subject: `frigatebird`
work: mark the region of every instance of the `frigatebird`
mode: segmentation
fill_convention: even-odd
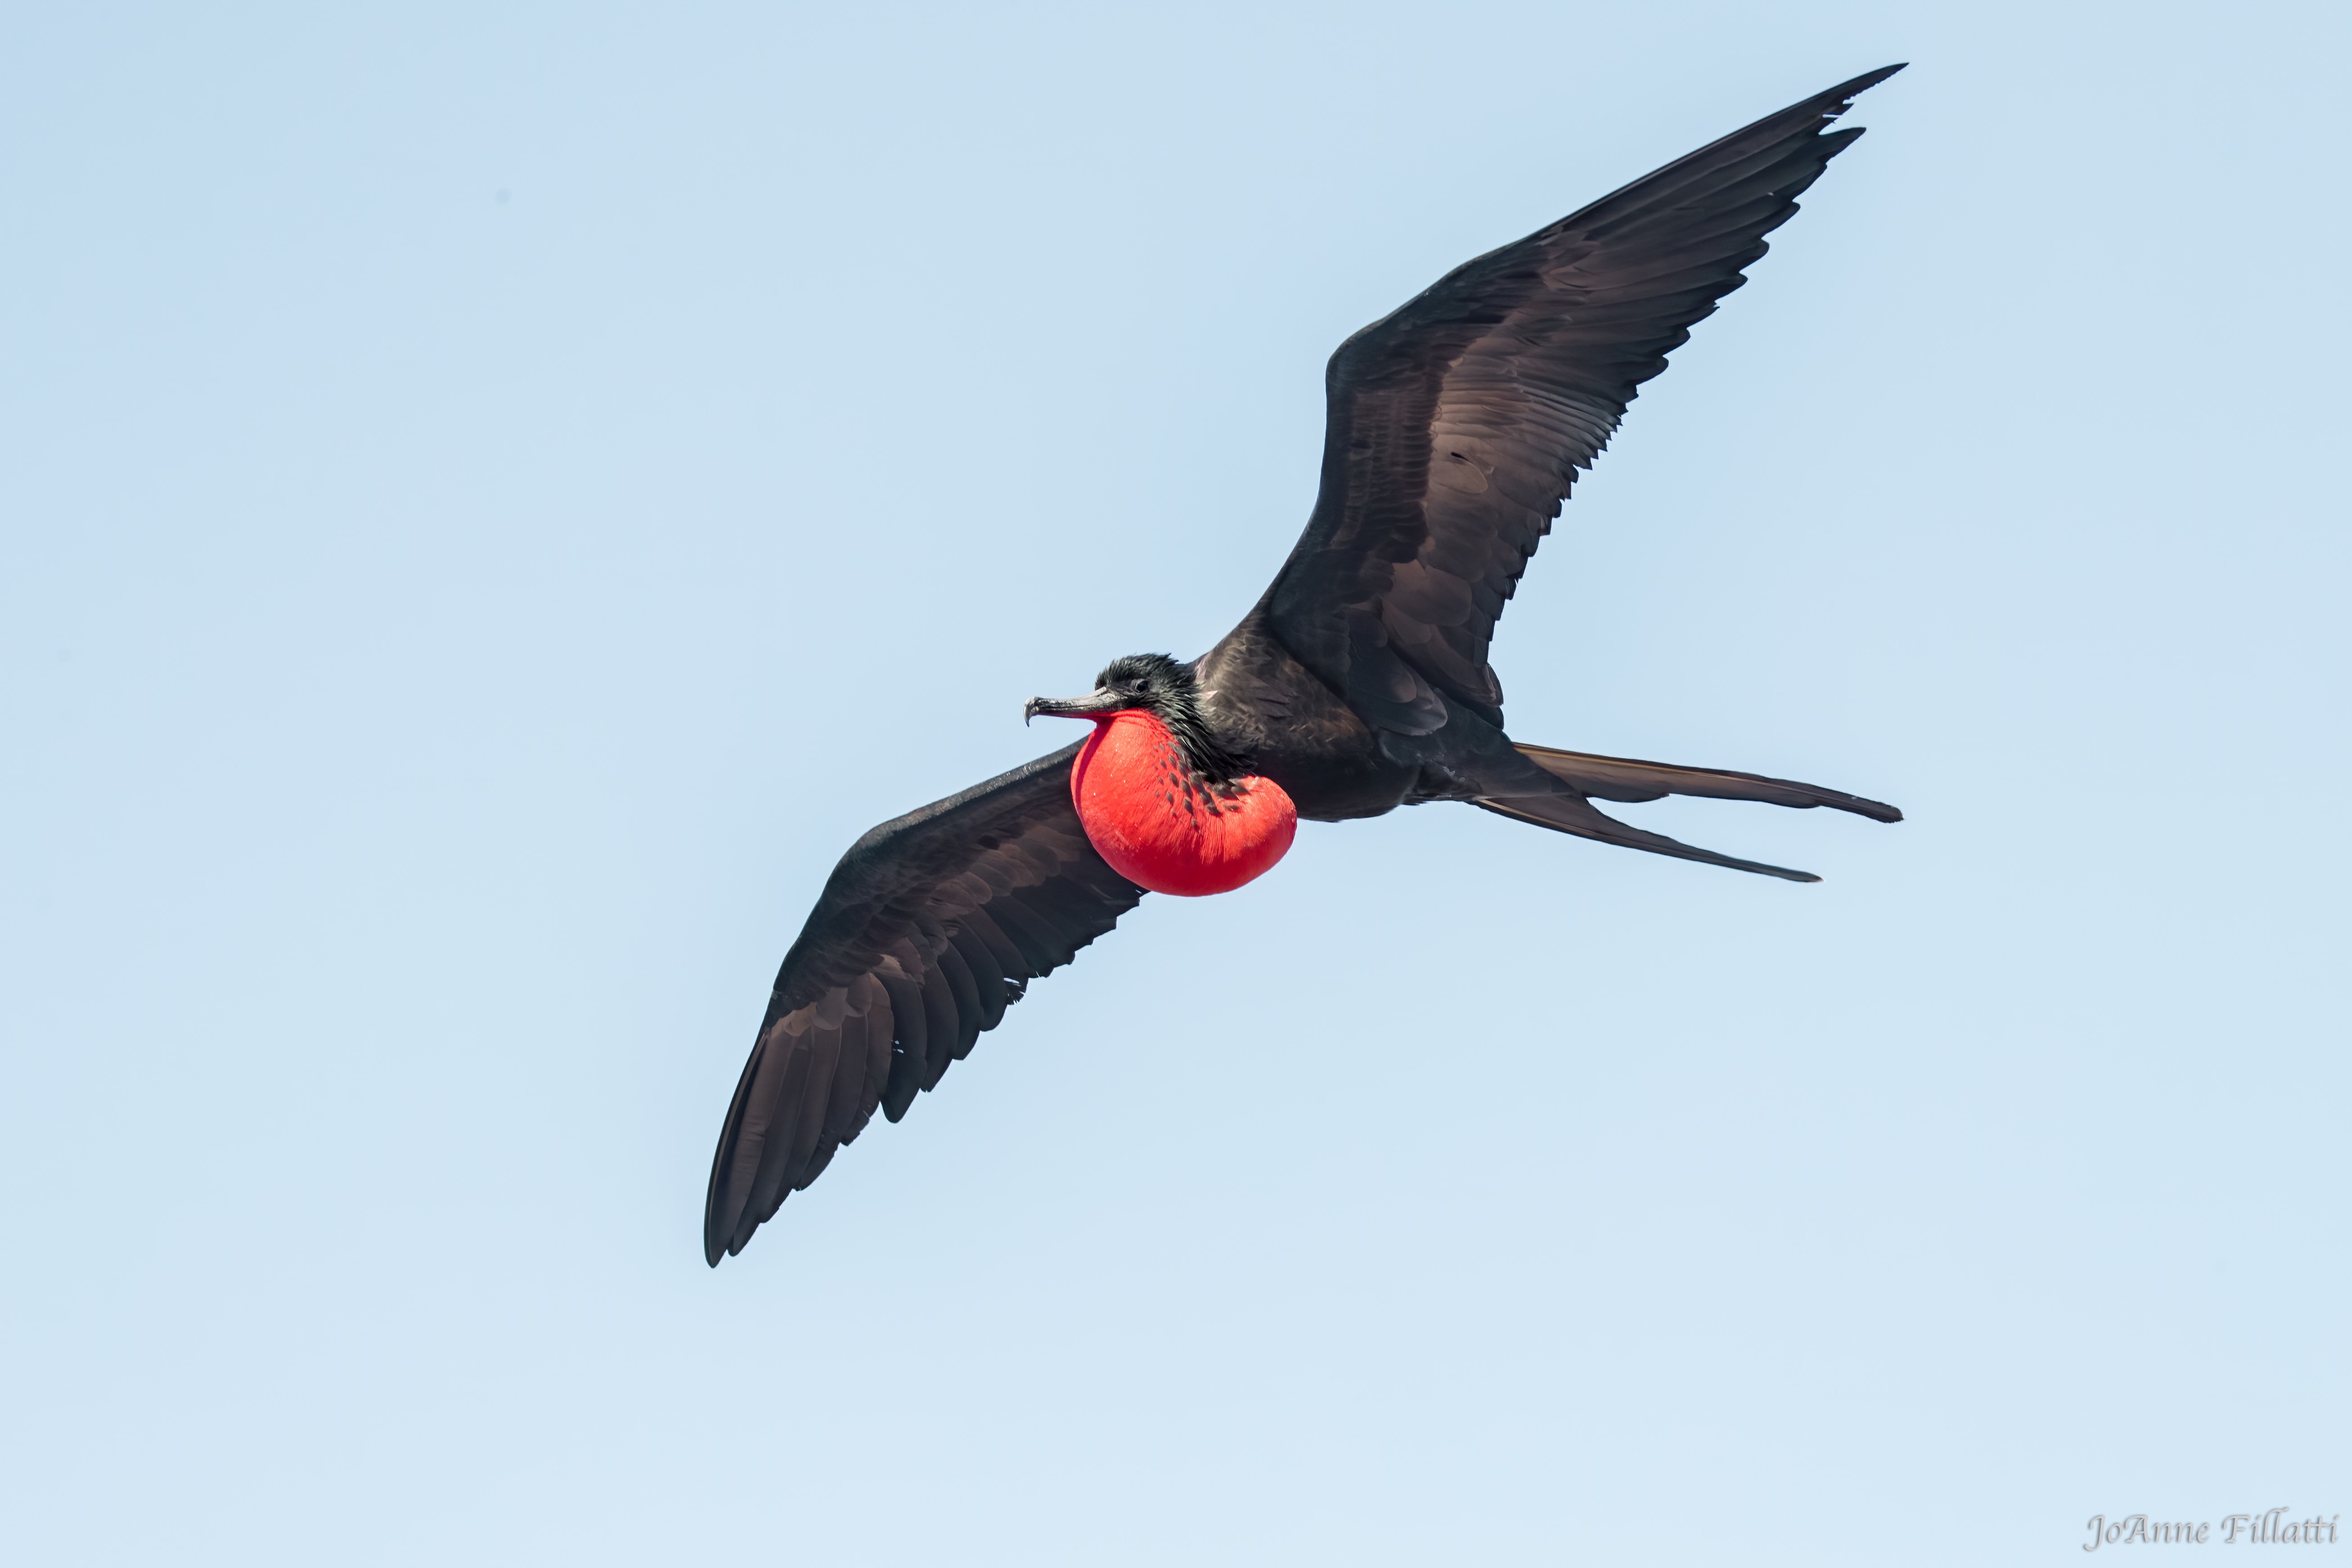
[[[1450,800],[1580,837],[1802,882],[1818,878],[1702,849],[1612,820],[1591,804],[1686,795],[1843,810],[1887,823],[1902,819],[1895,807],[1800,782],[1559,750],[1512,741],[1487,651],[1497,618],[1580,471],[1601,453],[1633,397],[1768,247],[1764,238],[1860,129],[1830,129],[1857,94],[1904,68],[1897,64],[1855,78],[1728,135],[1516,242],[1472,260],[1341,344],[1327,366],[1328,418],[1318,497],[1302,536],[1263,596],[1226,637],[1189,664],[1155,653],[1115,659],[1083,698],[1029,700],[1024,712],[1090,721],[1087,739],[870,830],[840,860],[782,965],[725,1121],[707,1191],[706,1258],[738,1253],[790,1193],[808,1186],[879,1109],[894,1122],[1040,977],[1067,963],[1151,890],[1189,897],[1229,890],[1268,870],[1288,848],[1297,822],[1376,817],[1401,805]]]

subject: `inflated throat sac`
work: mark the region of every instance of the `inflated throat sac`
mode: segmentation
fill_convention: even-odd
[[[1071,766],[1072,798],[1088,837],[1115,871],[1150,890],[1181,896],[1203,896],[1238,889],[1273,867],[1289,848],[1296,833],[1297,811],[1288,795],[1271,780],[1251,774],[1225,786],[1211,786],[1191,772],[1174,738],[1158,718],[1145,711],[1129,710],[1099,720]]]

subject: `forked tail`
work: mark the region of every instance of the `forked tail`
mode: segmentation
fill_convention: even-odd
[[[1797,808],[1825,805],[1891,824],[1902,820],[1902,813],[1892,805],[1805,784],[1724,770],[1693,768],[1514,743],[1515,750],[1542,771],[1555,787],[1546,793],[1481,797],[1472,803],[1498,815],[1598,841],[1801,882],[1820,881],[1814,874],[1727,857],[1615,821],[1591,805],[1589,796],[1630,803],[1654,800],[1669,795],[1761,802]]]

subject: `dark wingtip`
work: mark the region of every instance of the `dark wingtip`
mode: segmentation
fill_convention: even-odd
[[[726,1195],[719,1188],[724,1159],[715,1159],[706,1203],[704,1224],[704,1248],[707,1264],[715,1269],[724,1258],[740,1250],[740,1241],[730,1247],[728,1227],[723,1224],[722,1215]],[[722,1137],[719,1152],[722,1158],[727,1152],[727,1141]]]
[[[714,1269],[725,1254],[725,1237],[720,1229],[719,1212],[721,1204],[720,1179],[728,1142],[722,1133],[718,1158],[714,1158],[713,1167],[707,1192],[704,1224],[704,1247],[707,1264]]]
[[[1830,89],[1795,105],[1782,114],[1819,114],[1822,122],[1816,132],[1824,132],[1826,139],[1834,139],[1841,147],[1862,134],[1862,128],[1853,128],[1832,133],[1825,133],[1826,124],[1842,117],[1851,107],[1853,99],[1906,68],[1909,62],[1898,62],[1864,74]]]
[[[1851,98],[1885,80],[1907,68],[1909,62],[1906,61],[1888,65],[1866,73],[1831,89],[1822,97]]]

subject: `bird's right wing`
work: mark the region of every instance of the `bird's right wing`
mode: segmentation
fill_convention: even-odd
[[[1139,902],[1144,890],[1112,870],[1088,840],[1070,798],[1072,746],[870,830],[844,856],[786,958],[721,1131],[709,1185],[704,1235],[709,1263],[738,1252],[790,1193],[807,1186],[880,1107],[893,1121],[1021,997],[1028,982],[1063,965]]]

